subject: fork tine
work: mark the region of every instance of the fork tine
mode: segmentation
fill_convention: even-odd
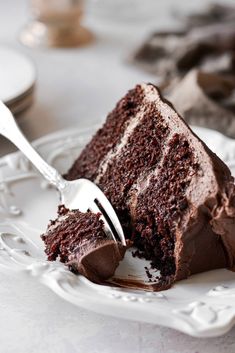
[[[116,214],[111,204],[104,194],[100,189],[98,189],[100,188],[90,181],[86,179],[82,179],[83,182],[86,183],[93,195],[94,199],[96,199],[100,204],[108,216],[114,227],[123,245],[126,246],[126,242],[122,227]],[[101,209],[98,211],[102,213]]]
[[[114,234],[113,233],[106,219],[99,208],[98,207],[95,203],[94,201],[90,206],[89,204],[89,210],[92,212],[98,214],[96,213],[101,213],[100,219],[104,222],[105,230],[108,234],[108,235],[110,234],[114,241],[117,242],[117,241]]]

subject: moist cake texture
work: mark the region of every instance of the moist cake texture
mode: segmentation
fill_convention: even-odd
[[[83,213],[78,210],[68,210],[62,204],[58,209],[58,217],[49,223],[47,231],[41,236],[46,246],[45,251],[50,261],[54,261],[58,258],[62,262],[66,264],[72,272],[78,273],[82,274],[94,282],[99,283],[111,277],[114,273],[120,261],[123,257],[126,249],[120,244],[109,239],[105,231],[103,222],[100,218],[101,214],[96,214],[89,212]]]
[[[228,168],[191,130],[181,117],[177,114],[171,104],[162,98],[157,88],[151,84],[142,84],[137,86],[118,102],[115,108],[108,116],[106,121],[82,152],[66,175],[66,179],[88,178],[100,187],[113,205],[123,226],[126,238],[132,239],[138,250],[138,255],[150,260],[153,267],[161,271],[161,279],[154,289],[160,290],[171,285],[174,281],[188,277],[190,274],[222,267],[234,268],[235,254],[235,196],[234,181]]]

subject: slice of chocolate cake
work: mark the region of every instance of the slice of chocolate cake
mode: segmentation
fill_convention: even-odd
[[[53,261],[59,258],[61,262],[65,263],[73,272],[82,274],[94,282],[99,283],[111,277],[114,273],[120,261],[122,260],[125,253],[125,249],[121,244],[109,239],[104,229],[104,223],[100,218],[100,214],[95,214],[90,212],[84,213],[77,210],[70,211],[63,206],[59,206],[58,211],[58,218],[49,224],[46,233],[41,236],[46,246],[45,251],[48,257],[48,260]]]
[[[138,254],[150,260],[153,267],[161,271],[161,280],[155,289],[159,290],[171,285],[174,281],[186,278],[191,274],[223,267],[234,268],[235,256],[235,191],[233,179],[227,166],[196,136],[168,102],[162,99],[157,88],[150,84],[138,85],[119,101],[116,107],[108,116],[104,125],[96,134],[80,155],[66,176],[70,180],[82,177],[92,180],[102,189],[113,205],[119,217],[127,238],[131,238],[138,249]]]

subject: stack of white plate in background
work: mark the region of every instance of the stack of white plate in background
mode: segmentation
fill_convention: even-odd
[[[0,98],[9,108],[13,114],[17,114],[22,112],[28,108],[32,104],[34,96],[36,75],[35,68],[33,64],[29,58],[22,54],[14,50],[10,49],[6,47],[0,47]]]

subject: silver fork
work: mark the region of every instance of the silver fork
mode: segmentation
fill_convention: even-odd
[[[82,212],[87,212],[88,210],[95,213],[101,213],[101,219],[104,221],[106,233],[116,241],[118,236],[118,238],[125,247],[126,243],[122,227],[116,214],[111,204],[102,191],[92,182],[86,179],[79,179],[72,181],[67,181],[60,175],[58,171],[47,163],[42,158],[34,149],[25,137],[17,125],[13,116],[9,109],[0,101],[0,133],[16,145],[46,179],[57,188],[60,193],[60,197],[61,203],[65,205],[69,210],[78,209]]]

